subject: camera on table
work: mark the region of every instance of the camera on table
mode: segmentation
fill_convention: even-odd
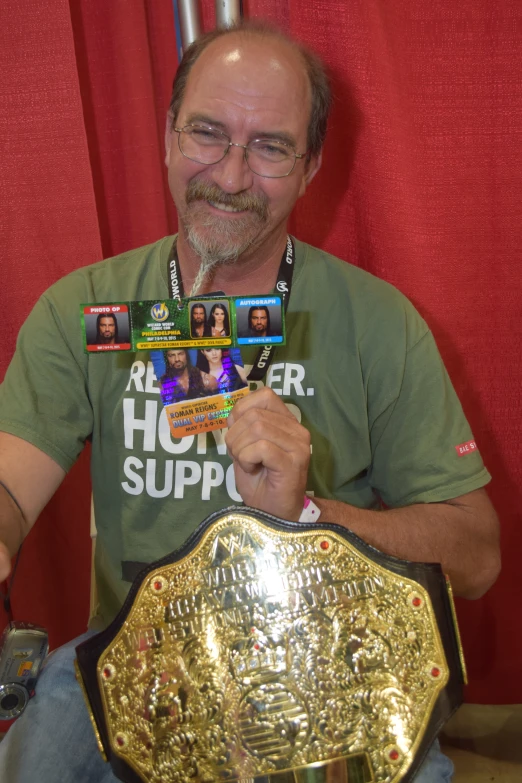
[[[15,622],[10,622],[4,631],[0,639],[0,720],[10,720],[19,716],[25,708],[35,689],[37,679],[42,665],[48,653],[49,646],[47,632],[42,628],[29,623]]]

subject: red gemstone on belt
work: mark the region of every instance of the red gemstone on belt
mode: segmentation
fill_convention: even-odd
[[[418,607],[422,604],[422,599],[419,597],[414,597],[412,601],[413,606]]]
[[[389,753],[389,757],[392,761],[396,761],[399,757],[399,752],[395,749],[394,749]]]
[[[436,667],[433,667],[431,671],[431,675],[434,677],[439,677],[441,672],[440,673],[440,669]]]
[[[328,541],[324,540],[320,542],[320,548],[323,550],[328,550],[330,545]]]

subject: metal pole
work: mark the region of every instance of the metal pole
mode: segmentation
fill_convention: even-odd
[[[219,28],[227,27],[240,21],[242,15],[241,0],[215,0],[216,26]]]
[[[183,50],[187,49],[189,45],[199,37],[201,33],[201,27],[199,15],[198,0],[178,0],[178,7]]]

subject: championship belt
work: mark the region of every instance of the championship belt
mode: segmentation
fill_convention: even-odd
[[[411,780],[442,726],[461,703],[465,673],[449,585],[438,564],[409,563],[379,552],[339,525],[291,523],[247,507],[231,507],[208,516],[181,549],[146,567],[135,580],[123,608],[108,628],[77,647],[77,676],[82,686],[102,754],[118,779],[132,783],[233,783],[388,783]]]

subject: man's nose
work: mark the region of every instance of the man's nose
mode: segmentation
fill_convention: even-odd
[[[214,181],[224,192],[231,193],[237,193],[249,189],[253,183],[253,173],[248,166],[246,161],[244,148],[236,146],[231,146],[223,159],[218,163],[213,165],[212,177]]]

